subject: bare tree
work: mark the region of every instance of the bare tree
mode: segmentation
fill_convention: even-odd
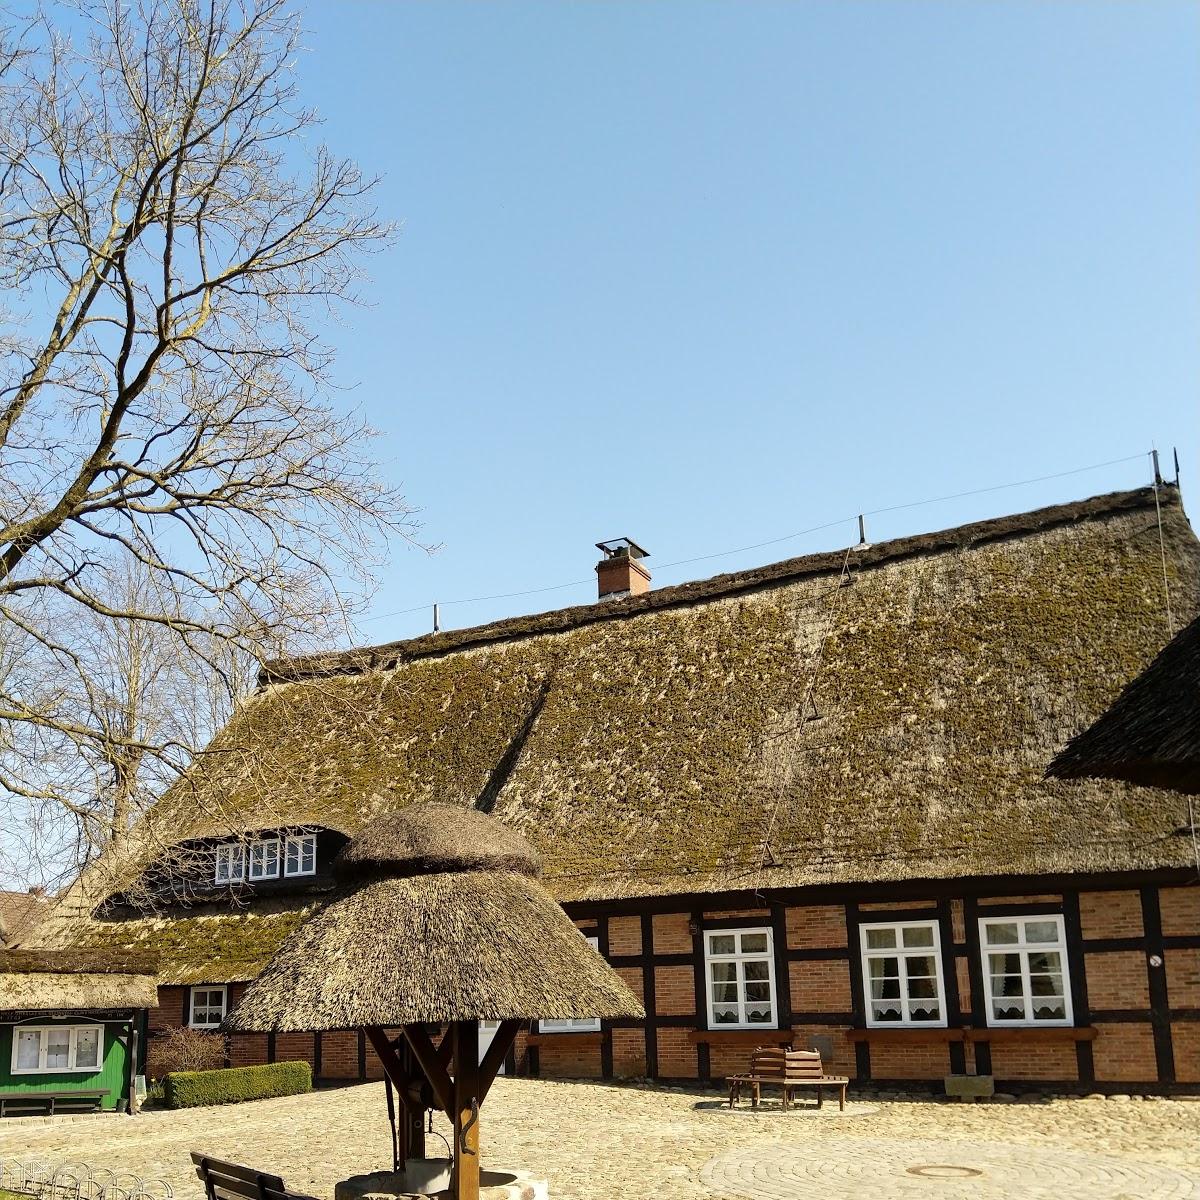
[[[317,119],[298,103],[292,69],[300,28],[281,0],[146,0],[136,8],[114,0],[83,1],[0,31],[0,262],[9,306],[0,323],[0,789],[35,822],[66,817],[79,836],[74,859],[82,864],[144,804],[143,782],[182,771],[204,730],[165,729],[144,719],[164,676],[156,664],[172,663],[172,678],[216,677],[236,685],[237,663],[336,638],[387,535],[414,531],[402,496],[378,478],[365,451],[370,432],[357,416],[329,403],[331,352],[317,328],[341,302],[355,300],[362,253],[381,247],[390,232],[370,208],[371,179],[311,140]],[[98,666],[106,648],[128,693],[123,698]]]

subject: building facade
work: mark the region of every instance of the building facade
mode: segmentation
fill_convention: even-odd
[[[939,1086],[946,1074],[990,1074],[999,1086],[1090,1092],[1200,1089],[1200,865],[1186,796],[1119,783],[1046,781],[1044,766],[1165,643],[1164,566],[1173,611],[1191,617],[1200,602],[1200,551],[1174,488],[1163,485],[858,549],[803,558],[679,587],[651,589],[640,546],[605,542],[600,603],[362,650],[265,665],[258,690],[154,815],[156,844],[180,851],[120,864],[126,882],[51,922],[58,943],[154,952],[161,964],[152,1030],[182,1023],[213,1030],[282,939],[329,894],[333,855],[370,815],[420,799],[473,804],[519,829],[544,855],[546,885],[645,1003],[646,1021],[581,1021],[531,1028],[519,1038],[508,1069],[540,1075],[713,1081],[744,1067],[756,1045],[816,1046],[833,1072],[906,1086]],[[381,1077],[365,1040],[351,1033],[230,1037],[233,1064],[302,1058],[325,1080]]]

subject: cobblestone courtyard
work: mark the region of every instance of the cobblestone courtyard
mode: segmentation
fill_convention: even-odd
[[[689,1091],[500,1078],[483,1113],[484,1152],[489,1165],[522,1165],[548,1177],[554,1200],[607,1200],[619,1196],[683,1200],[893,1198],[1099,1200],[1200,1200],[1200,1102],[1069,1100],[1035,1103],[963,1105],[904,1101],[854,1102],[841,1117],[834,1107],[816,1113],[728,1112],[711,1096]],[[40,1157],[52,1162],[77,1161],[169,1180],[178,1198],[199,1195],[187,1155],[193,1148],[279,1172],[294,1189],[329,1198],[338,1178],[388,1165],[390,1154],[382,1084],[367,1085],[223,1108],[46,1122],[8,1121],[0,1125],[0,1159]]]

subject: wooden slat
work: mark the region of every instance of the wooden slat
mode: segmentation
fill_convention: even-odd
[[[222,1160],[193,1151],[190,1156],[197,1168],[206,1168],[236,1180],[261,1183],[286,1191],[282,1177],[276,1174]]]
[[[404,1026],[403,1033],[432,1089],[440,1109],[453,1119],[453,1093],[450,1078],[445,1067],[441,1062],[429,1036],[424,1029],[416,1026]],[[451,1037],[449,1031],[446,1036]]]

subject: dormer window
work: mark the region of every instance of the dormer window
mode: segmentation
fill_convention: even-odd
[[[278,839],[268,839],[254,842],[250,845],[248,878],[252,881],[275,879],[280,875],[280,843]]]
[[[288,837],[286,843],[284,874],[289,877],[313,875],[316,871],[316,836],[312,834]]]
[[[241,882],[245,876],[245,847],[239,843],[219,845],[216,850],[214,882],[219,885]]]

